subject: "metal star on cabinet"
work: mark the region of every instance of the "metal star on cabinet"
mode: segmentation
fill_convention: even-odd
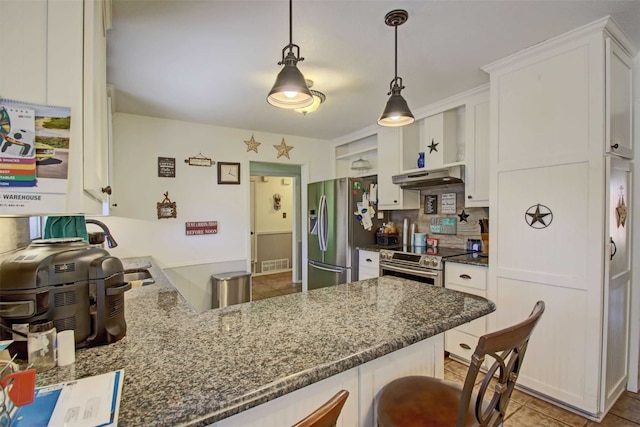
[[[428,147],[430,151],[428,152],[430,153],[435,152],[433,151],[438,152],[437,148],[436,148],[439,143],[435,143],[434,139],[432,139],[432,141],[430,145]]]
[[[462,214],[458,214],[459,218],[459,222],[467,222],[467,218],[471,215],[465,213],[465,212],[464,208],[461,213]]]
[[[277,145],[272,145],[277,149],[278,153],[277,158],[284,156],[288,159],[290,159],[289,155],[289,151],[293,149],[294,147],[286,145],[284,138],[283,137],[281,144]]]
[[[553,214],[549,208],[541,204],[537,204],[530,207],[525,214],[525,218],[529,226],[539,229],[548,227],[553,219]],[[550,219],[545,217],[550,216]],[[539,223],[541,225],[535,225]]]
[[[252,136],[250,140],[246,141],[244,141],[247,146],[247,152],[252,151],[258,153],[258,146],[262,144],[254,139],[254,135],[252,133]]]

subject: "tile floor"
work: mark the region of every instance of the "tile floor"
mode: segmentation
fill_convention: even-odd
[[[507,416],[504,423],[504,427],[598,427],[640,427],[640,394],[624,392],[600,424],[596,423],[578,415],[515,389],[509,404]],[[467,372],[467,366],[447,357],[445,361],[445,379],[463,383]]]
[[[290,271],[283,272],[265,275],[252,276],[252,300],[255,301],[281,295],[285,295],[297,292],[301,292],[302,288],[302,283],[292,283],[292,272]]]
[[[596,423],[578,415],[515,389],[509,405],[507,417],[503,427],[640,427],[640,394],[624,392],[600,424]],[[301,291],[301,284],[292,283],[292,271],[272,274],[252,277],[252,289],[254,301],[280,295],[284,295]],[[467,366],[447,357],[445,361],[445,378],[452,381],[463,383],[467,370]]]

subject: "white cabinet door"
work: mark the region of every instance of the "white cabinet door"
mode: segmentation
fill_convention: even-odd
[[[426,118],[420,121],[420,145],[425,154],[425,169],[435,169],[442,168],[444,165],[456,162],[457,158],[457,132],[458,120],[456,110],[449,110]]]
[[[489,136],[489,114],[490,108],[488,91],[480,98],[485,98],[478,101],[474,101],[466,104],[466,124],[465,189],[466,198],[465,203],[465,207],[489,207]]]
[[[605,151],[627,158],[633,158],[632,134],[633,122],[632,107],[633,103],[632,94],[632,84],[633,78],[632,74],[633,62],[624,50],[613,40],[605,38],[606,58],[606,128]]]
[[[109,185],[108,162],[109,151],[108,140],[108,109],[106,77],[106,30],[105,23],[108,22],[104,1],[91,1],[85,1],[84,85],[84,154],[83,159],[84,191],[99,203],[101,209],[97,213],[103,213],[104,208],[108,208],[108,197],[111,192]]]
[[[607,344],[605,346],[604,363],[607,369],[603,383],[603,402],[601,402],[601,411],[609,409],[625,388],[628,375],[628,352],[619,350],[628,348],[629,319],[631,283],[631,224],[626,218],[628,207],[632,205],[632,175],[630,162],[613,158],[607,158],[608,203],[607,218],[609,234],[610,251],[605,251],[605,271],[609,281],[605,283],[604,302],[604,320],[605,324],[603,341]]]
[[[358,280],[363,280],[371,278],[379,277],[379,252],[375,251],[369,251],[360,249],[358,252]]]
[[[403,190],[397,185],[392,183],[392,176],[400,173],[400,165],[403,154],[401,140],[401,129],[397,128],[380,128],[377,135],[378,153],[378,209],[383,210],[406,209],[417,209],[419,206],[419,191]]]

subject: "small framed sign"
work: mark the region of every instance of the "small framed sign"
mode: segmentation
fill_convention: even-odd
[[[438,196],[436,195],[426,195],[424,201],[424,213],[427,214],[437,214],[437,210]]]
[[[430,232],[433,234],[445,234],[452,235],[456,234],[457,230],[457,223],[456,218],[444,217],[435,217],[431,218],[430,227]]]
[[[442,199],[441,214],[455,214],[457,210],[456,203],[456,193],[447,193],[442,195]]]
[[[158,177],[170,177],[175,178],[175,158],[162,157],[158,157]]]
[[[176,203],[171,201],[168,197],[168,192],[164,193],[165,197],[162,202],[157,202],[157,213],[158,219],[171,218],[177,218],[177,208]]]
[[[200,153],[196,156],[185,159],[185,163],[186,163],[190,166],[202,166],[211,167],[215,162],[210,158],[205,157],[205,156]]]

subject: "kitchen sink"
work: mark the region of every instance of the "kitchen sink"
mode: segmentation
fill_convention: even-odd
[[[132,287],[144,286],[155,283],[155,281],[149,271],[145,269],[140,269],[138,270],[128,270],[124,272],[124,281],[132,283]]]

